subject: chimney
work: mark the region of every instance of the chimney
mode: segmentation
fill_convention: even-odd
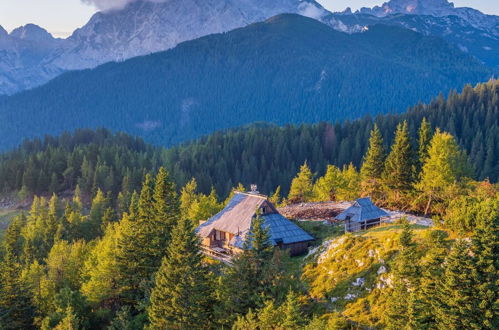
[[[257,190],[257,185],[255,184],[251,184],[250,189],[251,187],[251,191],[248,193],[255,194],[259,194],[259,192]]]

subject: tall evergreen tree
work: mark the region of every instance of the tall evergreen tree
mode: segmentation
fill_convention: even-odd
[[[478,311],[476,283],[474,277],[474,269],[473,258],[470,254],[470,246],[465,240],[459,240],[454,245],[445,262],[444,271],[439,288],[439,302],[437,307],[436,314],[439,329],[481,329],[480,319],[482,317],[478,315]]]
[[[123,218],[117,245],[118,246],[117,259],[122,279],[125,296],[133,304],[137,304],[140,299],[144,298],[144,287],[152,280],[152,276],[158,269],[165,254],[171,230],[178,220],[180,213],[180,207],[174,184],[169,180],[167,172],[163,169],[158,173],[154,189],[152,183],[152,176],[148,174],[144,182],[136,208],[133,195],[131,205],[131,213]]]
[[[479,226],[473,236],[472,241],[472,250],[474,259],[475,271],[474,275],[477,288],[478,312],[476,313],[480,318],[478,326],[484,329],[495,329],[499,328],[499,285],[498,281],[499,277],[499,198],[489,202],[486,208],[480,210]]]
[[[403,123],[398,125],[395,135],[395,138],[390,153],[387,157],[383,174],[383,180],[387,187],[396,191],[397,193],[410,190],[414,177],[414,155],[408,130],[408,125],[405,120]]]
[[[5,257],[0,267],[0,328],[7,330],[11,329],[15,330],[20,329],[34,329],[34,319],[35,309],[32,302],[29,290],[20,277],[21,266],[15,261],[13,256],[9,253]]]
[[[272,290],[275,285],[273,281],[280,279],[272,266],[273,247],[270,241],[269,229],[264,224],[264,219],[258,216],[253,220],[250,233],[247,236],[243,248],[243,252],[239,254],[234,258],[232,267],[228,268],[225,273],[218,288],[218,296],[220,300],[222,310],[217,317],[224,322],[231,322],[238,316],[243,316],[251,309],[255,310],[263,306],[265,301],[276,298],[272,296]]]
[[[124,215],[120,225],[120,234],[117,244],[117,255],[116,255],[120,276],[120,281],[125,301],[130,304],[137,306],[140,300],[144,299],[144,286],[151,280],[151,276],[157,269],[157,252],[149,250],[149,244],[154,240],[157,229],[154,217],[152,178],[149,173],[146,177],[141,191],[136,210],[131,206],[136,214]]]
[[[299,303],[298,298],[296,292],[290,291],[287,296],[285,303],[281,306],[281,310],[283,315],[282,328],[291,330],[294,329],[301,329],[304,324],[304,320],[303,316],[301,312],[301,307]]]
[[[319,178],[316,182],[313,189],[314,195],[314,200],[323,201],[337,200],[339,196],[343,196],[342,191],[345,191],[347,188],[347,183],[341,170],[335,166],[331,165],[328,165],[326,172],[324,176]]]
[[[438,128],[431,141],[428,151],[428,156],[422,170],[421,177],[416,187],[423,195],[427,197],[427,203],[425,209],[427,215],[433,202],[441,200],[444,196],[447,189],[463,177],[470,174],[469,168],[464,154],[459,147],[453,136],[444,132],[440,132]]]
[[[162,264],[155,277],[155,285],[152,291],[148,313],[152,329],[185,329],[208,328],[212,306],[210,281],[207,269],[203,266],[199,243],[199,239],[195,233],[191,222],[187,220],[181,220],[173,231],[171,241],[168,247],[167,255],[163,259]]]
[[[418,167],[418,173],[420,172],[428,156],[428,151],[433,133],[432,130],[431,125],[424,116],[421,123],[418,135],[418,163],[417,161]]]
[[[300,171],[297,175],[292,181],[290,190],[288,200],[293,203],[302,202],[306,202],[310,200],[313,194],[313,176],[311,171],[306,161],[300,168]]]
[[[154,217],[156,221],[156,228],[157,232],[156,237],[157,240],[150,242],[151,246],[151,249],[155,249],[157,254],[157,267],[159,267],[169,241],[173,229],[179,220],[181,214],[179,197],[176,191],[175,184],[170,180],[168,172],[162,167],[161,167],[156,177],[156,180],[154,188],[153,201]]]
[[[361,173],[362,179],[367,181],[379,179],[381,178],[384,168],[384,164],[386,155],[383,144],[383,139],[380,131],[376,123],[373,129],[370,134],[368,150],[364,156],[363,163],[361,169]]]
[[[387,327],[390,329],[403,329],[410,321],[415,325],[418,321],[411,317],[418,308],[419,303],[417,295],[412,293],[418,288],[419,271],[417,251],[416,250],[416,245],[413,240],[413,236],[412,229],[407,221],[399,238],[401,248],[395,260],[393,272],[393,289],[386,293],[390,295],[387,302],[388,308],[386,313],[387,321]]]
[[[101,189],[98,189],[96,194],[92,201],[91,206],[90,212],[87,225],[87,240],[91,240],[103,234],[103,218],[107,208],[108,208],[109,202]]]

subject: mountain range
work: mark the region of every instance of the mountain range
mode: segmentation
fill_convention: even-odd
[[[282,124],[353,119],[368,114],[399,112],[420,101],[428,101],[440,91],[446,93],[452,89],[460,89],[467,83],[475,83],[489,79],[493,74],[492,70],[445,41],[395,26],[379,25],[371,26],[361,33],[350,34],[338,31],[316,20],[294,14],[284,14],[227,33],[215,34],[183,43],[168,51],[135,58],[120,63],[110,62],[94,69],[66,73],[38,88],[0,99],[0,138],[4,148],[17,144],[24,138],[52,134],[83,127],[104,127],[145,137],[150,142],[165,145],[170,145],[195,138],[214,131],[260,121]]]
[[[41,27],[30,24],[8,33],[0,26],[0,94],[11,94],[40,85],[66,71],[91,68],[110,61],[122,61],[129,58],[169,49],[184,41],[210,34],[229,31],[283,13],[295,13],[316,19],[338,30],[350,33],[362,32],[369,25],[381,23],[400,26],[431,36],[438,36],[456,45],[463,51],[472,55],[490,67],[499,68],[499,17],[485,14],[470,8],[456,8],[446,0],[393,0],[372,9],[364,8],[354,13],[349,10],[341,13],[330,13],[314,0],[178,0],[160,1],[136,0],[121,8],[96,13],[85,26],[76,30],[68,39],[56,39]]]

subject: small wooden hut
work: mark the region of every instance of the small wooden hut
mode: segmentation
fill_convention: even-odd
[[[355,232],[368,229],[372,227],[377,226],[381,224],[382,218],[390,216],[386,212],[378,207],[372,203],[371,199],[369,198],[362,198],[355,201],[353,205],[341,213],[336,217],[337,220],[344,221],[345,227],[345,232]]]
[[[255,191],[247,193],[241,192],[236,192],[225,208],[220,212],[199,226],[196,231],[202,240],[202,247],[205,253],[218,258],[230,260],[233,255],[243,251],[245,241],[251,230],[252,222],[257,217],[257,209],[264,221],[264,225],[269,229],[271,243],[275,246],[280,248],[289,250],[291,255],[298,255],[307,252],[309,244],[315,239],[298,226],[280,214],[266,196],[259,194]]]

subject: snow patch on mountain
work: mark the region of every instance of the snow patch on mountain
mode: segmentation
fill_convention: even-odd
[[[446,0],[390,0],[382,5],[371,8],[361,8],[358,13],[373,15],[379,17],[384,17],[389,15],[398,14],[426,15],[438,17],[456,16],[466,20],[473,26],[475,27],[493,31],[499,36],[499,16],[487,15],[475,9],[466,7],[455,7],[453,3]]]

